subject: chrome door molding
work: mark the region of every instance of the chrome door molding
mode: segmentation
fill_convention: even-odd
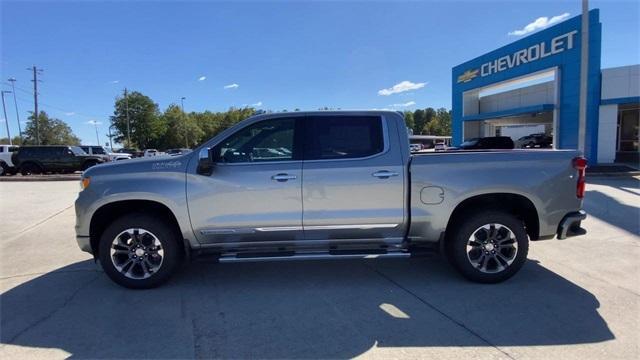
[[[299,231],[308,230],[342,230],[357,229],[361,230],[376,229],[391,229],[396,227],[400,224],[351,224],[349,225],[333,225],[301,226],[279,226],[269,227],[247,228],[235,228],[213,229],[204,229],[199,232],[203,235],[239,234],[249,234],[261,232]]]

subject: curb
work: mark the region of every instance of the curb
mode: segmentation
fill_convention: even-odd
[[[586,175],[587,179],[590,177],[633,177],[640,176],[640,171],[634,171],[630,172],[620,172],[616,173],[612,172],[607,172],[587,173]]]
[[[81,178],[80,175],[58,176],[18,176],[13,175],[13,176],[0,176],[0,182],[34,182],[38,181],[42,182],[51,181],[80,181]]]

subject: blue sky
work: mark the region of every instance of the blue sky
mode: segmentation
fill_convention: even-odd
[[[409,109],[431,107],[451,107],[451,67],[521,38],[526,26],[539,18],[538,24],[580,14],[580,1],[511,1],[345,2],[235,2],[130,2],[108,1],[67,2],[57,1],[1,1],[1,73],[3,89],[8,90],[6,79],[15,76],[20,117],[25,120],[33,106],[31,75],[25,68],[34,65],[44,69],[39,87],[41,109],[68,122],[85,143],[96,143],[95,130],[88,120],[103,122],[99,129],[102,144],[107,141],[105,134],[115,97],[126,87],[147,94],[164,109],[184,96],[186,111],[225,110],[232,106],[252,105],[271,110],[294,109],[312,110],[326,106],[336,108],[386,108]],[[609,67],[640,63],[640,6],[637,1],[590,1],[590,8],[600,8],[603,26],[602,67]],[[17,134],[13,99],[9,93],[7,107],[12,134]],[[5,125],[1,124],[0,137],[6,136]]]

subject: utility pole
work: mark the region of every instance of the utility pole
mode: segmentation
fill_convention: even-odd
[[[127,143],[127,148],[131,148],[130,128],[129,108],[128,105],[128,97],[127,88],[124,89],[125,109],[127,125],[127,139],[128,145]]]
[[[579,106],[578,141],[578,150],[584,153],[586,145],[586,124],[587,108],[588,84],[589,54],[589,11],[588,0],[582,0],[581,41],[580,81]]]
[[[100,143],[98,131],[98,122],[96,121],[93,122],[95,128],[97,144],[99,146],[101,146]]]
[[[36,135],[36,141],[37,145],[40,145],[39,122],[38,102],[38,98],[37,83],[38,85],[37,75],[42,72],[42,69],[38,69],[35,65],[31,68],[26,69],[33,72],[34,94],[34,116]]]
[[[181,97],[181,106],[184,124],[185,126],[185,147],[188,148],[189,148],[188,141],[188,132],[187,125],[186,121],[187,121],[186,115],[184,111],[184,100],[187,98],[185,97]]]
[[[3,90],[0,92],[2,100],[3,109],[5,122],[6,126],[7,134],[9,142],[9,145],[12,145],[12,141],[9,128],[7,115],[6,110],[5,102],[4,97],[5,93],[11,93],[11,91],[7,91]]]
[[[16,114],[17,121],[19,133],[19,137],[21,142],[21,145],[24,145],[24,140],[22,134],[20,121],[19,112],[17,104],[15,89],[15,83],[16,79],[12,77],[7,80],[11,82],[13,93],[14,103]]]

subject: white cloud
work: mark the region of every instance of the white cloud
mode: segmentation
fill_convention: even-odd
[[[392,94],[399,93],[412,90],[416,90],[422,88],[427,84],[426,82],[418,83],[414,83],[410,81],[403,81],[389,88],[379,90],[377,95],[387,96]]]
[[[250,105],[253,107],[261,107],[263,105],[262,101],[258,101],[258,102]]]
[[[114,81],[110,81],[109,83],[113,84],[117,84],[121,81],[117,80],[112,80]]]
[[[198,79],[198,81],[203,81],[207,79],[207,77],[205,76],[200,76]]]
[[[86,124],[95,125],[101,125],[102,123],[102,122],[95,120],[90,120],[86,122]]]
[[[407,107],[415,105],[417,103],[414,101],[409,101],[405,103],[398,103],[390,105],[388,106],[395,107]]]
[[[226,85],[222,88],[227,89],[236,89],[240,86],[238,84],[234,83],[232,84]]]
[[[568,13],[563,13],[563,14],[551,17],[552,18],[544,17],[540,17],[535,20],[519,30],[515,30],[508,33],[508,35],[513,36],[521,36],[552,25],[560,22],[568,18],[571,15]]]
[[[72,116],[76,114],[75,112],[65,112],[64,114],[67,116]]]

